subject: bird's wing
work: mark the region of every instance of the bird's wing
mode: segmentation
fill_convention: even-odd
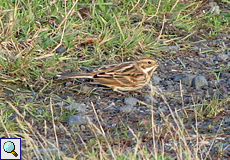
[[[123,63],[119,65],[111,65],[103,67],[100,68],[94,71],[96,73],[93,77],[97,83],[108,85],[112,85],[113,84],[116,86],[123,86],[123,87],[127,86],[134,87],[138,85],[139,85],[139,83],[143,84],[145,81],[145,74],[134,65],[136,64],[130,63]]]
[[[145,84],[146,78],[145,74],[141,73],[132,73],[134,74],[122,75],[114,75],[114,79],[124,86],[130,86],[134,87],[140,85]]]
[[[121,87],[121,84],[113,78],[111,77],[105,77],[107,78],[101,77],[95,77],[94,80],[94,82],[92,83],[104,85],[112,88],[116,88],[117,86]]]
[[[113,75],[123,75],[129,73],[143,73],[143,71],[141,71],[137,66],[136,67],[134,63],[125,62],[125,63],[110,65],[102,67],[94,71],[98,76],[104,76],[104,74]]]

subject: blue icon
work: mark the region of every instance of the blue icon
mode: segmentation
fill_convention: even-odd
[[[13,142],[9,141],[8,141],[4,143],[3,147],[4,151],[8,153],[12,153],[16,158],[18,155],[14,150],[15,150],[15,146]]]

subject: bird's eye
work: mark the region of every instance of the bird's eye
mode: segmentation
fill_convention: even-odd
[[[148,64],[151,64],[151,61],[148,61]]]

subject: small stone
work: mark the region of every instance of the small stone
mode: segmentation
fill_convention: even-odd
[[[220,80],[214,80],[214,85],[217,86],[220,82]]]
[[[80,126],[81,131],[85,131],[86,127],[83,125]]]
[[[230,50],[228,50],[226,54],[229,56],[230,56]]]
[[[212,14],[220,15],[218,14],[220,14],[220,10],[219,7],[216,2],[210,2],[209,5],[212,6],[210,12]]]
[[[165,112],[163,113],[167,112],[168,108],[167,106],[162,106],[158,107],[158,108],[157,112],[162,113],[160,112]]]
[[[33,100],[33,98],[27,98],[26,101],[28,102],[32,102]]]
[[[153,75],[152,77],[152,81],[156,83],[159,83],[162,79],[160,77]]]
[[[192,84],[192,81],[194,77],[197,77],[195,75],[188,74],[184,75],[185,76],[181,79],[181,83],[185,84],[189,86],[193,85]]]
[[[220,61],[220,60],[227,61],[229,58],[230,57],[226,54],[218,54],[217,56],[217,60]]]
[[[38,114],[42,114],[44,112],[42,110],[38,109],[37,112]]]
[[[178,75],[174,77],[173,80],[175,82],[177,82],[181,80],[184,76],[185,75]]]
[[[83,92],[90,93],[88,92],[92,91],[92,87],[90,87],[87,85],[83,85],[81,89]]]
[[[222,73],[221,71],[220,76],[220,78],[225,78],[229,79],[230,77],[230,73]]]
[[[225,123],[229,123],[230,125],[230,117],[226,116],[225,115],[224,120]]]
[[[113,102],[106,107],[103,109],[105,110],[115,106],[115,103]]]
[[[228,98],[230,96],[228,94],[224,93],[223,96],[224,98]]]
[[[133,105],[126,105],[120,108],[121,111],[126,113],[130,113],[133,109],[134,108]]]
[[[64,102],[62,101],[55,104],[57,107],[62,107],[64,104]]]
[[[156,104],[159,103],[155,98],[152,97],[154,96],[149,95],[145,95],[144,98],[144,102],[151,105],[154,103]]]
[[[208,85],[208,83],[204,76],[196,76],[192,81],[192,87],[194,87],[196,89],[201,89],[203,87]]]
[[[180,48],[178,47],[180,46],[169,46],[170,49],[175,51],[178,52]]]
[[[65,52],[66,50],[67,49],[63,46],[61,46],[56,49],[56,53],[61,54]]]
[[[193,78],[196,77],[195,75],[187,74],[183,75],[178,75],[174,77],[173,81],[175,81],[176,82],[181,80],[182,83],[187,85],[190,86],[191,86]]]
[[[167,81],[163,81],[162,84],[166,86],[173,85],[174,83],[175,82],[171,81],[165,80]]]
[[[203,58],[207,57],[205,55],[205,54],[198,53],[198,57],[199,56]]]
[[[203,60],[202,63],[204,65],[212,65],[212,62],[211,62],[207,60]]]
[[[180,46],[165,46],[161,49],[164,51],[170,52],[171,51],[178,52],[180,48],[178,47]]]
[[[71,82],[66,82],[65,86],[68,87],[68,86],[72,86],[74,84]]]
[[[208,84],[208,85],[210,88],[214,88],[215,86],[215,84],[214,83],[209,81]]]
[[[128,105],[135,106],[137,103],[137,99],[135,98],[125,98],[124,101],[125,104]]]
[[[57,149],[55,148],[50,149],[52,148],[43,148],[45,149],[40,149],[38,150],[41,154],[46,153],[57,153]]]
[[[75,115],[71,115],[73,116],[70,116],[68,122],[69,126],[75,125],[76,126],[82,125],[83,124],[87,124],[87,120],[84,118],[80,116]]]
[[[213,45],[217,45],[221,43],[220,40],[216,40],[216,39],[212,41]]]
[[[86,105],[82,103],[82,104],[74,102],[75,103],[73,103],[66,107],[65,108],[69,110],[77,109],[77,111],[84,112],[85,112],[85,111],[87,107]]]

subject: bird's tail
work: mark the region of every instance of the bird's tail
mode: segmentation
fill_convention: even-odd
[[[63,73],[56,76],[61,79],[76,78],[94,78],[92,77],[94,76],[89,73],[81,73],[83,74],[75,73]]]

